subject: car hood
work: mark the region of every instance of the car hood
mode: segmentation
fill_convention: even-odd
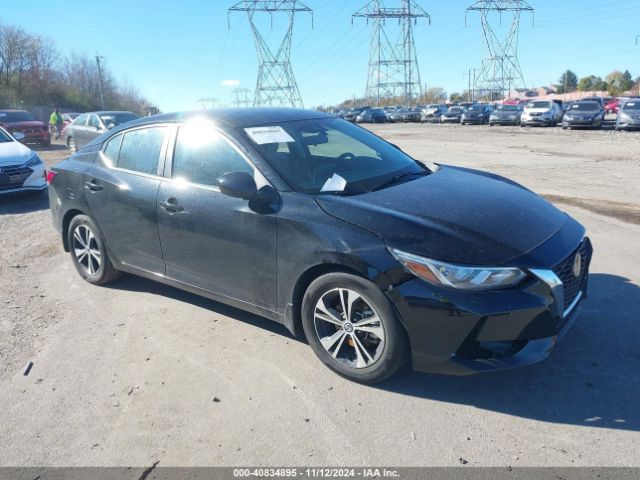
[[[40,128],[46,125],[42,122],[38,121],[24,121],[22,122],[13,122],[3,123],[9,128],[13,130],[18,129],[33,128],[38,127]]]
[[[20,165],[28,161],[34,153],[29,148],[18,142],[14,141],[15,142],[0,143],[0,167],[11,165]]]
[[[551,110],[548,108],[532,108],[528,109],[526,109],[525,108],[524,113],[532,114],[530,113],[543,113],[541,114],[547,113],[551,113]]]
[[[321,208],[330,215],[379,235],[388,246],[433,259],[468,265],[502,265],[540,245],[561,229],[569,217],[539,196],[519,185],[499,176],[462,168],[444,166],[434,174],[379,191],[351,197],[318,196],[317,201]]]

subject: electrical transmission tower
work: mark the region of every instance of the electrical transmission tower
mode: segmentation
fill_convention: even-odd
[[[251,98],[251,90],[244,88],[238,88],[233,91],[233,105],[237,108],[249,107],[252,103]]]
[[[372,0],[362,8],[352,15],[352,21],[356,18],[364,18],[368,25],[370,20],[374,28],[371,41],[366,97],[371,102],[380,105],[382,99],[403,98],[406,103],[411,104],[418,98],[422,96],[422,86],[416,52],[414,36],[414,26],[422,19],[427,19],[431,23],[431,16],[413,0],[400,0],[401,6],[397,8],[388,8],[384,6],[382,0]],[[385,23],[387,19],[396,19],[400,27],[399,37],[390,36],[390,30]]]
[[[252,32],[259,61],[259,69],[257,83],[254,98],[254,106],[279,106],[302,107],[303,104],[290,62],[291,48],[295,15],[301,13],[309,13],[313,16],[312,10],[297,0],[244,0],[229,8],[228,14],[235,12],[243,12],[247,14]],[[277,50],[272,50],[261,33],[256,23],[257,17],[265,13],[269,14],[272,27],[274,14],[286,14],[290,20],[286,33]]]
[[[525,0],[479,0],[466,9],[466,14],[473,12],[479,12],[482,26],[484,56],[475,88],[489,100],[495,100],[507,97],[513,88],[526,88],[524,77],[518,59],[518,42],[521,16],[523,12],[528,12],[533,14],[534,10]],[[510,19],[510,27],[505,35],[501,28],[504,14]],[[499,25],[494,25],[496,15],[499,19]]]

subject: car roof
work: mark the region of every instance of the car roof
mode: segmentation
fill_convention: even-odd
[[[22,110],[8,109],[2,109],[4,110],[0,110],[0,112],[5,113],[9,113],[24,112],[31,113],[26,110]]]
[[[207,118],[222,127],[232,128],[265,125],[290,121],[326,118],[335,120],[335,116],[321,112],[312,110],[285,108],[230,108],[226,109],[203,110],[184,112],[178,112],[142,117],[120,125],[110,131],[109,136],[130,128],[161,123],[184,122],[197,118]],[[101,135],[86,146],[96,145],[104,141]]]
[[[222,126],[234,128],[238,127],[270,124],[291,121],[325,118],[334,118],[332,115],[317,111],[301,109],[281,108],[230,108],[226,109],[205,110],[162,114],[148,117],[144,117],[134,121],[126,123],[127,127],[152,123],[186,121],[192,118],[206,117]]]

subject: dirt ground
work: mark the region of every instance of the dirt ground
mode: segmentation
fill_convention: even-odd
[[[52,226],[46,194],[0,197],[0,466],[147,466],[159,461],[159,466],[320,465],[458,466],[468,461],[467,466],[640,466],[640,270],[640,134],[562,130],[421,125],[379,125],[371,129],[419,159],[483,169],[505,175],[544,195],[586,225],[595,247],[589,293],[580,320],[545,363],[517,370],[464,379],[414,373],[407,369],[383,385],[367,387],[348,382],[323,367],[306,344],[292,338],[284,328],[269,321],[150,281],[128,276],[108,287],[94,287],[79,279]],[[50,166],[67,154],[59,145],[41,154]],[[29,361],[34,363],[28,376],[22,375]]]

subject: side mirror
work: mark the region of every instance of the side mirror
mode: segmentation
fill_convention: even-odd
[[[26,137],[23,133],[19,132],[15,132],[14,134],[13,132],[13,138],[14,136],[15,140],[20,141],[24,140]]]
[[[246,200],[251,200],[257,197],[258,193],[258,189],[253,176],[246,172],[231,172],[225,174],[218,178],[217,183],[222,194],[232,197]]]
[[[106,127],[109,131],[110,130],[116,127],[117,126],[113,123],[109,123]]]

